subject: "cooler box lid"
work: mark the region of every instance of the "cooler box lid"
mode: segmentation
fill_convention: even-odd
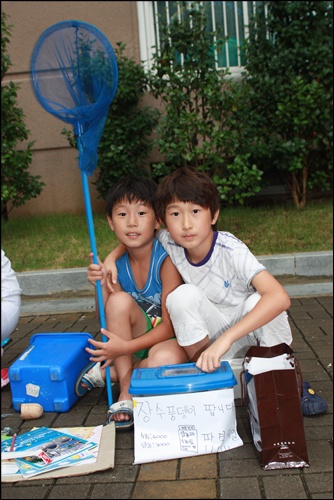
[[[26,360],[31,362],[46,363],[51,366],[56,363],[64,361],[68,358],[75,357],[83,351],[86,355],[85,347],[91,347],[87,340],[94,337],[90,334],[85,332],[75,332],[53,333],[38,333],[31,336],[29,345],[37,348],[32,350]]]
[[[89,356],[84,348],[90,345],[87,340],[94,337],[91,334],[83,332],[75,332],[53,333],[40,333],[32,335],[30,339],[30,344],[26,349],[12,365],[9,370],[12,375],[9,380],[19,380],[14,375],[15,370],[26,369],[29,367],[37,367],[40,369],[44,368],[49,369],[63,366],[70,361],[77,364],[78,355],[82,358],[82,362],[87,364]],[[73,366],[73,371],[76,372],[76,366]]]
[[[59,341],[63,349],[66,348],[66,345],[79,343],[81,349],[81,344],[85,344],[88,339],[94,338],[90,333],[84,332],[48,332],[46,333],[41,333],[33,334],[30,339],[30,344],[36,344],[34,345],[45,344],[49,344],[54,346],[55,341]]]
[[[204,372],[197,368],[195,363],[190,363],[169,365],[153,368],[134,368],[130,384],[129,393],[133,395],[157,395],[179,393],[184,393],[206,391],[234,387],[237,383],[236,379],[228,361],[223,361],[220,366],[216,371],[209,373]]]

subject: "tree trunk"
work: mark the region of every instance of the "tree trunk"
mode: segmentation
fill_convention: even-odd
[[[307,166],[304,166],[301,172],[293,172],[287,176],[287,183],[293,199],[295,206],[300,209],[305,209],[307,202],[307,186],[308,170]]]

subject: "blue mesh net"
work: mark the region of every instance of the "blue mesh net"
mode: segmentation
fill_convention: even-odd
[[[92,25],[79,21],[68,20],[58,23],[47,29],[41,36],[33,53],[31,66],[33,87],[37,98],[45,110],[62,120],[73,125],[77,139],[79,154],[79,168],[85,173],[91,175],[97,166],[97,149],[103,130],[108,113],[109,106],[116,93],[118,82],[118,70],[116,57],[111,45],[105,35]]]

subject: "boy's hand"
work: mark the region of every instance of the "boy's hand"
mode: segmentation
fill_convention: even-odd
[[[212,372],[219,368],[221,363],[220,358],[231,348],[231,344],[227,338],[228,337],[223,335],[212,344],[204,351],[200,355],[195,365],[200,369],[205,372]]]
[[[117,290],[116,289],[114,286],[116,283],[117,285],[117,277],[116,280],[112,280],[112,274],[108,273],[107,276],[107,289],[109,293],[113,293]]]
[[[101,362],[105,361],[104,365],[100,368],[104,369],[111,364],[114,359],[125,354],[128,354],[128,342],[122,339],[118,336],[114,334],[103,328],[101,328],[101,332],[104,336],[108,338],[108,341],[97,341],[92,339],[88,339],[88,342],[96,349],[86,348],[85,349],[91,356],[89,361],[97,362]]]
[[[87,277],[88,281],[94,285],[96,285],[96,281],[100,280],[101,282],[102,287],[106,281],[107,275],[107,270],[105,266],[101,262],[99,258],[98,259],[98,264],[94,264],[93,259],[93,253],[90,253],[89,256],[90,260],[90,264],[87,269]]]
[[[108,276],[107,280],[108,284],[108,288],[111,292],[113,291],[112,286],[112,285],[117,283],[118,274],[117,271],[116,260],[113,259],[111,252],[106,258],[104,262],[104,264],[107,270]]]

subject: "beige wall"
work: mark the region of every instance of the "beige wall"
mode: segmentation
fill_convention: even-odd
[[[107,1],[56,1],[43,2],[25,1],[1,1],[1,8],[9,16],[7,23],[13,25],[8,51],[12,64],[11,69],[4,81],[9,80],[19,84],[18,103],[25,114],[26,125],[30,132],[29,141],[35,141],[30,174],[41,176],[41,180],[46,184],[41,194],[35,199],[30,200],[22,207],[13,210],[10,214],[10,218],[21,216],[63,212],[79,214],[85,212],[80,170],[78,166],[76,149],[70,148],[66,139],[60,132],[65,127],[70,130],[69,125],[46,112],[35,98],[30,80],[30,59],[36,43],[45,29],[58,22],[71,19],[91,23],[106,35],[113,47],[120,41],[126,43],[126,55],[140,61],[139,39],[136,2],[130,1],[113,2]],[[93,211],[104,211],[104,202],[97,199],[96,190],[90,181],[91,200]],[[90,180],[94,180],[95,172]]]

